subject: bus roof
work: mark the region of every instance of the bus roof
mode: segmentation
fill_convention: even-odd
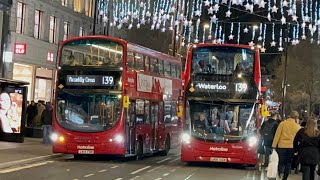
[[[164,60],[164,59],[167,60],[173,61],[178,63],[182,63],[181,62],[179,59],[164,53],[139,45],[129,42],[125,40],[113,37],[101,35],[93,35],[89,36],[85,36],[70,38],[62,42],[62,45],[66,44],[66,43],[78,40],[85,39],[90,39],[99,38],[113,41],[124,45],[127,44],[128,51],[129,50],[156,58]]]
[[[201,44],[196,44],[196,47],[204,47],[213,46],[211,47],[217,46],[217,47],[221,46],[230,47],[242,48],[256,50],[259,48],[251,46],[250,45],[234,44],[221,44],[205,43],[199,43]]]

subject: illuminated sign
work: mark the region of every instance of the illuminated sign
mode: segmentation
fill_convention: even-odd
[[[88,75],[67,75],[66,81],[66,85],[70,85],[87,86],[110,86],[114,85],[114,77],[112,76],[106,76]]]
[[[26,54],[26,44],[24,43],[15,43],[14,46],[14,54]]]
[[[1,104],[2,116],[1,114],[0,120],[2,124],[2,127],[0,128],[0,132],[7,133],[21,133],[22,119],[23,93],[24,89],[22,88],[16,88],[12,90],[2,90],[1,95],[0,93]]]
[[[230,83],[222,82],[199,82],[195,83],[196,92],[197,91],[202,92],[210,91],[221,92],[228,92],[230,91],[229,84]]]
[[[54,56],[53,52],[48,52],[47,57],[47,61],[52,62],[54,62]]]
[[[195,91],[198,92],[218,92],[223,93],[234,92],[242,94],[248,92],[248,87],[247,83],[237,83],[219,82],[205,82],[201,81],[203,82],[194,82],[193,85],[194,83],[193,87],[195,87]],[[190,91],[194,89],[191,88],[191,90],[189,89]]]

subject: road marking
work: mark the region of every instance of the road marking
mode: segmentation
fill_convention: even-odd
[[[180,156],[182,154],[180,153],[175,155],[173,156]]]
[[[171,163],[181,159],[180,157],[178,158],[177,158],[173,160],[169,161],[169,163]]]
[[[70,171],[70,169],[66,169],[66,171]]]
[[[104,170],[97,171],[100,173],[107,171],[107,169],[102,169]]]
[[[146,172],[151,172],[164,166],[165,165],[161,165],[161,166],[156,167]]]
[[[114,169],[120,167],[118,166],[112,166],[111,169]]]
[[[265,178],[264,179],[265,175],[264,176],[265,169],[263,168],[261,168],[260,180],[264,180]]]
[[[176,171],[176,169],[171,169],[173,170],[169,170],[172,172]]]
[[[14,164],[20,164],[27,163],[27,162],[39,160],[39,161],[41,160],[45,160],[46,158],[53,157],[58,157],[62,155],[63,154],[57,154],[53,155],[39,156],[38,157],[30,158],[21,160],[13,161],[2,163],[1,162],[0,167],[3,167],[8,166]]]
[[[158,179],[154,179],[157,180],[161,180],[163,178],[156,178]]]
[[[152,166],[147,166],[143,168],[142,168],[130,173],[131,174],[133,175],[138,173],[151,167]]]
[[[124,178],[116,178],[118,179],[114,179],[117,180],[122,180]]]
[[[166,161],[172,158],[167,158],[165,159],[164,159],[160,161],[157,162],[158,164]]]
[[[184,179],[187,180],[192,177],[195,173],[194,173],[190,175],[186,178]]]
[[[72,179],[75,180],[80,180],[78,179]]]
[[[167,176],[171,174],[170,173],[167,173],[163,174],[163,176]]]
[[[84,176],[82,176],[86,178],[94,175],[95,174],[89,174]]]
[[[140,177],[141,176],[137,176],[135,177],[130,179],[130,180],[134,180]]]
[[[24,166],[16,167],[11,168],[3,170],[0,171],[0,174],[7,173],[8,173],[21,170],[35,167],[44,165],[55,162],[53,161],[46,161],[44,162],[36,163]]]

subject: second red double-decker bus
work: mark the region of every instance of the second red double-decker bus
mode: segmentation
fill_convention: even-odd
[[[171,147],[179,145],[178,135],[181,129],[180,120],[177,116],[178,100],[182,92],[181,69],[181,63],[178,59],[156,51],[115,38],[104,36],[89,36],[70,39],[63,42],[60,51],[57,78],[57,88],[55,94],[56,99],[54,111],[53,130],[53,152],[73,154],[78,158],[85,154],[101,154],[118,155],[123,157],[136,156],[140,158],[145,154],[151,154],[158,152],[166,155]]]
[[[253,165],[257,164],[257,130],[260,126],[259,119],[259,103],[258,98],[260,94],[260,68],[259,49],[253,48],[249,46],[241,45],[209,44],[200,44],[189,48],[185,72],[184,100],[185,104],[185,130],[182,139],[181,160],[187,162],[194,162],[199,161],[235,163]]]

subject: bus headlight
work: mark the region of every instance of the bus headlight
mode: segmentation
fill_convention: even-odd
[[[256,145],[257,145],[258,141],[257,137],[253,136],[252,136],[248,138],[248,143],[250,147],[252,147]]]
[[[57,141],[58,139],[59,138],[57,133],[52,133],[50,138],[51,138],[52,141]]]
[[[56,141],[63,142],[64,142],[65,138],[63,136],[56,133],[52,133],[50,137],[50,139],[54,142],[58,142]]]
[[[182,136],[182,139],[183,143],[188,144],[192,143],[191,142],[191,137],[188,133],[184,133]]]
[[[124,139],[123,136],[118,134],[118,135],[115,136],[114,140],[118,143],[122,143]]]

